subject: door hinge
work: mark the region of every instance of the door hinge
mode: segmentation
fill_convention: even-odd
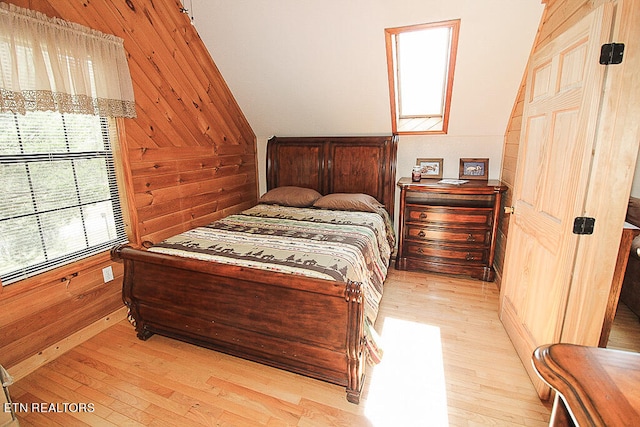
[[[574,220],[573,229],[573,233],[580,235],[588,235],[593,234],[595,222],[595,218],[587,217],[576,217]]]
[[[618,64],[622,63],[625,44],[621,43],[609,43],[607,44],[603,44],[601,48],[601,52],[599,62],[601,65],[605,65]]]

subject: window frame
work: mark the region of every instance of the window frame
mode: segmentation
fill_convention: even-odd
[[[115,244],[123,244],[131,241],[127,204],[126,192],[121,183],[122,175],[120,153],[120,126],[119,119],[111,117],[99,117],[104,150],[94,150],[66,152],[49,155],[49,160],[46,153],[32,154],[14,154],[3,156],[8,164],[17,164],[44,163],[60,160],[104,159],[105,165],[105,178],[109,185],[108,191],[110,195],[107,200],[112,204],[112,218],[115,224],[116,236],[109,240],[89,245],[89,240],[85,248],[64,254],[35,264],[31,264],[11,272],[10,279],[0,280],[0,290],[10,285],[20,283],[32,278],[50,274],[72,268],[77,272],[79,263],[85,263],[103,258]],[[88,205],[104,203],[106,200],[98,200]],[[87,226],[83,218],[82,223],[83,229],[86,234]],[[68,114],[61,114],[63,125],[66,126],[64,117]],[[69,142],[67,134],[65,129],[65,145]],[[76,192],[81,191],[76,179]],[[42,213],[35,212],[29,215],[41,215]],[[83,204],[75,207],[81,208],[88,204]],[[40,235],[45,231],[39,230]]]
[[[385,29],[385,39],[391,110],[392,130],[393,134],[448,134],[451,101],[460,27],[460,19],[420,24]],[[399,79],[397,58],[398,52],[397,46],[399,34],[436,28],[450,28],[451,34],[449,48],[449,57],[447,62],[446,81],[443,87],[444,96],[442,101],[444,102],[442,115],[428,115],[413,117],[400,118],[400,100],[402,96],[398,83]],[[411,130],[403,130],[399,123],[400,120],[416,120],[421,122],[417,129]],[[437,129],[433,130],[434,125],[441,124]]]

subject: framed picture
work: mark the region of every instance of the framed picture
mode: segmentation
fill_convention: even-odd
[[[416,162],[416,166],[420,166],[421,178],[442,178],[443,162],[443,158],[418,158]]]
[[[460,158],[459,179],[474,180],[488,180],[488,174],[489,158],[481,158],[477,159],[469,158]]]

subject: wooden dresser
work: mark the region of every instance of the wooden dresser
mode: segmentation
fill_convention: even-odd
[[[397,182],[401,190],[400,201],[399,240],[396,268],[400,270],[420,269],[437,272],[468,275],[485,281],[492,281],[494,277],[493,263],[501,197],[507,187],[497,180],[481,181],[470,180],[466,183],[457,185],[440,184],[438,179],[423,179],[419,182],[412,182],[410,178],[402,178]]]

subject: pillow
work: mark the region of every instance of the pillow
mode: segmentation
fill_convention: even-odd
[[[313,206],[318,208],[338,210],[371,212],[378,213],[379,209],[385,207],[370,195],[358,193],[333,193],[325,196],[316,201]]]
[[[284,206],[297,207],[311,207],[322,195],[314,189],[291,186],[284,186],[271,189],[259,199],[259,203],[268,204],[276,204]]]

